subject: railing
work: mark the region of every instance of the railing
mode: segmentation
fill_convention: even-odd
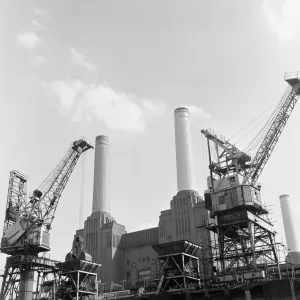
[[[300,79],[300,69],[299,71],[293,72],[288,72],[284,74],[284,80],[293,79],[297,78]]]
[[[227,141],[225,137],[226,136],[220,135],[222,134],[217,134],[215,130],[211,128],[208,128],[206,131],[211,135],[222,141],[224,143]]]

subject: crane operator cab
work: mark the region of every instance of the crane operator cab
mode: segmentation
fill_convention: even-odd
[[[78,260],[82,260],[92,262],[92,256],[85,251],[84,246],[84,241],[82,237],[78,237],[78,236],[74,238],[72,250],[67,254],[65,258],[65,262],[80,259]]]

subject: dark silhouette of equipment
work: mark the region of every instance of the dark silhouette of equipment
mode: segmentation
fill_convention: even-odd
[[[86,252],[85,248],[84,247],[84,241],[82,237],[75,237],[73,244],[72,250],[66,255],[65,262],[70,261],[78,259],[80,260],[89,261],[91,262],[92,260],[92,256]]]

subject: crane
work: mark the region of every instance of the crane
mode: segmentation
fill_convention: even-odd
[[[296,104],[300,94],[300,71],[294,73],[285,73],[285,81],[288,82],[291,88],[289,93],[287,95],[286,99],[283,99],[282,104],[279,109],[264,138],[256,154],[251,162],[251,167],[248,173],[245,177],[243,181],[244,184],[248,183],[255,184],[259,177],[262,171],[270,157],[272,152],[275,147],[286,124]]]
[[[210,161],[209,168],[211,172],[211,181],[217,180],[218,184],[214,184],[210,183],[209,185],[214,191],[217,187],[222,188],[222,183],[232,175],[238,175],[240,184],[246,184],[255,186],[259,177],[268,161],[293,110],[296,104],[300,94],[300,71],[293,73],[285,73],[285,81],[289,83],[290,87],[287,93],[284,94],[271,122],[268,127],[265,136],[260,145],[256,154],[251,158],[249,154],[239,149],[222,136],[215,133],[215,131],[210,129],[203,129],[201,131],[207,139],[209,148],[209,156]],[[210,141],[214,144],[211,148],[209,141]],[[215,156],[214,161],[212,157],[213,153]]]
[[[208,188],[205,192],[205,206],[211,213],[211,217],[215,220],[207,227],[218,236],[218,249],[215,260],[220,262],[220,275],[233,274],[242,269],[250,274],[242,275],[242,279],[255,273],[256,278],[262,278],[266,276],[258,266],[263,261],[267,261],[274,265],[278,264],[277,252],[275,248],[275,234],[268,216],[268,211],[261,199],[260,191],[262,186],[257,181],[267,163],[300,96],[300,72],[293,73],[286,73],[284,79],[289,85],[274,113],[260,135],[258,141],[256,136],[252,145],[258,145],[258,150],[252,158],[249,153],[239,149],[225,138],[208,129],[200,130],[207,140],[209,159],[209,167],[210,175],[207,180]]]
[[[0,300],[17,298],[21,300],[32,300],[32,294],[34,271],[42,271],[48,267],[47,263],[38,258],[38,253],[50,251],[50,233],[51,227],[60,198],[67,183],[81,154],[93,147],[82,138],[73,142],[70,146],[67,152],[56,167],[37,189],[34,190],[27,202],[26,195],[27,177],[23,174],[17,171],[10,171],[9,184],[5,215],[3,234],[1,242],[1,252],[10,255],[7,259],[0,296]]]

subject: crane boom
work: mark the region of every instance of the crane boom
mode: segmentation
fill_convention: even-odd
[[[7,207],[12,211],[18,208],[18,215],[12,220],[10,220],[9,226],[5,226],[1,246],[1,252],[8,254],[23,253],[25,245],[31,245],[30,249],[34,252],[42,252],[50,249],[49,238],[49,232],[59,200],[64,189],[81,154],[89,149],[94,148],[83,139],[81,139],[72,143],[66,154],[51,174],[44,181],[39,188],[35,190],[31,196],[29,201],[24,204],[24,198],[18,197],[22,202],[18,203],[8,196],[7,203]],[[6,219],[10,214],[6,211]],[[5,224],[8,222],[5,219]]]
[[[36,216],[37,221],[50,228],[58,203],[60,197],[80,156],[80,154],[92,147],[84,140],[80,140],[73,143],[70,149],[69,149],[64,157],[55,169],[53,173],[44,181],[40,188],[34,191],[30,201],[26,209],[32,216]]]
[[[273,150],[295,106],[300,94],[300,72],[292,75],[286,74],[285,79],[290,86],[285,93],[273,114],[259,134],[253,139],[253,143],[249,149],[253,149],[259,144],[258,150],[253,159],[247,154],[241,151],[224,138],[220,138],[215,134],[207,130],[201,130],[207,139],[210,176],[207,179],[207,189],[204,193],[206,209],[210,211],[210,215],[213,220],[206,228],[217,235],[216,240],[217,249],[212,260],[221,262],[217,266],[219,271],[215,282],[222,280],[223,275],[235,275],[238,269],[243,275],[242,279],[249,272],[267,271],[267,265],[263,271],[261,261],[267,261],[274,266],[279,264],[278,255],[275,245],[275,232],[268,216],[269,212],[261,197],[261,186],[257,181]],[[267,274],[260,278],[266,279]],[[259,142],[262,137],[262,143]]]
[[[255,184],[262,171],[270,157],[273,150],[293,110],[296,104],[300,94],[300,71],[295,74],[285,74],[285,80],[290,84],[291,88],[289,93],[281,106],[278,111],[276,116],[271,125],[254,158],[252,159],[251,164],[252,166],[247,175],[244,177],[243,184]]]

